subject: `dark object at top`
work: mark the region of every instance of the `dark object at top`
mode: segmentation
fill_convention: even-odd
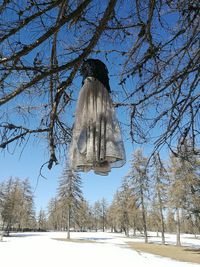
[[[83,78],[82,85],[87,77],[93,77],[97,79],[105,86],[109,93],[111,92],[110,86],[109,83],[108,70],[105,64],[101,61],[97,59],[87,59],[83,64],[81,68],[80,73],[82,74]]]

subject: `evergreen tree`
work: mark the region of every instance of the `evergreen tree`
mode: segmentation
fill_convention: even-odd
[[[128,177],[124,177],[122,183],[120,193],[120,202],[122,214],[122,226],[125,232],[125,235],[128,236],[129,236],[129,229],[130,225],[129,214],[129,204],[131,192],[131,189],[129,185]]]
[[[186,185],[185,175],[182,170],[182,165],[180,159],[171,155],[170,160],[170,167],[169,171],[170,173],[170,179],[169,198],[169,202],[170,206],[174,209],[176,218],[176,225],[177,239],[176,244],[177,246],[181,246],[180,234],[181,232],[180,211],[180,210],[185,208],[187,193],[185,185]]]
[[[149,177],[148,172],[149,172],[147,164],[149,160],[145,157],[144,157],[141,149],[137,149],[133,154],[133,158],[131,162],[131,168],[129,174],[129,176],[131,180],[133,191],[136,198],[137,205],[141,207],[143,225],[143,229],[145,238],[145,243],[149,242],[148,241],[147,228],[147,221],[146,217],[147,211],[147,203],[149,188]]]
[[[93,206],[93,215],[94,225],[96,232],[100,229],[101,221],[102,210],[101,209],[101,205],[100,201],[95,201],[94,205]]]
[[[67,234],[67,238],[70,239],[70,229],[73,219],[75,222],[75,219],[77,215],[78,210],[80,210],[81,203],[83,199],[83,197],[81,187],[81,179],[77,172],[75,172],[69,168],[68,164],[66,164],[64,168],[63,172],[59,180],[58,195],[58,199],[63,210],[64,209],[67,213],[67,219],[66,221],[68,233]]]
[[[42,209],[41,208],[38,216],[38,230],[41,231],[46,231],[47,229],[47,217],[46,212]]]
[[[151,206],[149,210],[148,211],[148,215],[147,219],[148,223],[148,229],[152,231],[156,231],[157,232],[157,236],[159,236],[159,231],[161,231],[162,235],[162,244],[163,242],[163,238],[162,225],[160,214],[159,207],[157,202],[155,198],[154,198],[151,203]]]
[[[114,196],[111,204],[108,209],[107,215],[108,221],[108,225],[110,226],[111,230],[111,232],[116,232],[119,230],[117,229],[122,229],[121,224],[121,217],[119,211],[119,194],[118,189]]]
[[[176,223],[174,215],[174,210],[169,206],[167,211],[166,220],[166,227],[168,232],[171,233],[177,232],[176,231]]]
[[[18,178],[13,179],[12,177],[5,182],[1,185],[1,214],[3,223],[3,227],[6,231],[8,236],[12,227],[15,227],[15,229],[22,230],[25,228],[31,228],[31,229],[35,227],[35,217],[34,204],[33,195],[30,184],[29,179],[21,180]]]
[[[200,160],[199,156],[196,152],[196,148],[194,152],[193,145],[190,143],[193,141],[186,139],[184,141],[179,148],[179,152],[181,167],[183,174],[185,183],[186,197],[186,201],[185,208],[187,212],[187,216],[194,220],[194,224],[198,224],[200,221],[200,178],[199,180],[200,174]]]
[[[114,195],[113,200],[109,208],[108,209],[108,223],[111,228],[111,231],[117,232],[120,231],[120,232],[124,231],[127,236],[129,235],[129,230],[132,226],[135,236],[137,230],[141,231],[143,228],[142,218],[141,213],[142,215],[141,210],[137,203],[137,200],[134,194],[134,192],[132,186],[132,181],[130,181],[128,176],[125,176],[122,181],[122,185],[121,186]]]
[[[87,231],[88,229],[92,229],[92,222],[91,209],[88,203],[85,199],[81,199],[83,200],[80,203],[80,207],[77,213],[76,214],[75,221],[75,225],[82,231]]]
[[[127,176],[125,176],[122,181],[122,184],[118,192],[116,202],[117,200],[117,207],[118,219],[120,215],[120,220],[121,228],[125,233],[126,236],[129,236],[129,229],[131,225],[131,222],[135,216],[136,215],[134,211],[135,211],[136,204],[134,194],[131,186],[129,177]]]
[[[200,182],[199,178],[200,164],[199,158],[195,152],[192,145],[190,140],[184,139],[185,140],[180,140],[179,145],[177,149],[178,154],[174,156],[175,155],[170,155],[170,168],[169,166],[170,174],[171,186],[169,191],[170,197],[170,202],[171,206],[175,209],[176,216],[177,232],[177,245],[180,246],[181,244],[180,238],[181,228],[181,218],[184,213],[184,210],[187,210],[187,214],[195,219],[195,221],[199,219],[200,211]]]
[[[163,163],[160,158],[159,154],[157,153],[158,154],[154,155],[153,162],[153,168],[154,188],[154,211],[157,209],[159,216],[160,225],[161,225],[162,244],[165,244],[165,237],[164,235],[165,231],[164,212],[164,208],[166,207],[167,199],[167,192],[169,184],[169,180],[168,175]]]
[[[30,183],[30,182],[28,178],[26,179],[21,181],[21,202],[19,198],[19,207],[18,212],[19,216],[18,227],[21,231],[22,230],[25,228],[30,228],[30,229],[34,228],[35,224],[35,212],[34,207],[33,194]]]
[[[53,198],[51,198],[48,205],[48,227],[49,225],[50,229],[57,230],[62,230],[61,224],[62,226],[61,219],[61,210],[60,208],[58,199],[55,197]]]
[[[102,198],[100,202],[101,214],[101,220],[103,233],[105,231],[107,220],[107,210],[108,206],[107,202],[105,198]]]

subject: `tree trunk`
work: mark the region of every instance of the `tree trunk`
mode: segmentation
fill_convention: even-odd
[[[157,191],[159,204],[159,208],[161,223],[161,232],[162,240],[162,244],[165,244],[165,234],[164,236],[165,230],[164,219],[163,212],[163,208],[161,194],[160,186],[161,182],[160,183],[160,178],[157,174],[156,178],[157,186]]]
[[[129,227],[127,227],[126,230],[126,236],[129,237]]]
[[[146,221],[146,217],[144,203],[144,199],[143,192],[142,187],[140,192],[141,194],[141,198],[142,212],[143,226],[145,241],[145,243],[148,243],[147,227]]]
[[[177,235],[177,237],[176,244],[177,246],[181,246],[180,235],[180,219],[179,208],[177,208],[176,215],[177,218],[176,219]]]
[[[162,202],[160,194],[160,191],[158,191],[159,206],[160,213],[161,223],[161,232],[162,240],[162,244],[165,244],[165,229],[164,220],[163,211]]]
[[[136,228],[134,227],[133,231],[133,235],[136,236]]]
[[[96,233],[98,230],[98,223],[96,217],[95,219],[95,227]]]
[[[6,236],[9,236],[11,228],[11,224],[10,221],[7,225],[6,230]]]
[[[103,233],[105,230],[105,212],[104,207],[103,205],[102,216],[103,214],[102,218],[103,222],[102,220],[103,225],[102,229],[103,227]]]
[[[70,239],[70,221],[71,217],[70,219],[71,213],[70,215],[71,211],[71,209],[69,206],[68,210],[68,214],[67,223],[67,239]]]
[[[165,228],[163,214],[161,211],[161,232],[162,240],[162,244],[165,244]]]
[[[142,211],[143,225],[144,235],[145,239],[145,243],[148,243],[147,226],[146,223],[146,219],[144,207],[142,207]],[[144,206],[143,204],[142,206]]]
[[[136,236],[136,222],[134,218],[133,223],[133,235]]]

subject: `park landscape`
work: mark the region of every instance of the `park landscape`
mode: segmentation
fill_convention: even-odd
[[[200,29],[200,6],[197,0],[111,0],[105,1],[93,0],[48,0],[2,0],[0,4],[0,208],[0,265],[5,266],[86,266],[166,266],[179,267],[200,266],[200,114],[199,73],[200,51],[199,47]],[[79,94],[86,80],[101,92],[101,103],[106,99],[110,117],[108,122],[108,112],[102,109],[99,123],[95,112],[88,112],[87,105],[78,115],[93,124],[80,129],[75,108],[79,102]],[[88,151],[85,147],[86,142],[94,132],[93,151],[97,151],[99,159],[79,169],[70,168],[69,148],[72,143],[76,154],[79,149],[83,162]],[[88,78],[87,68],[82,67],[89,62],[97,62],[101,67]],[[90,96],[94,97],[91,102],[82,93],[82,99],[87,103],[95,103],[98,98],[90,86]],[[115,154],[109,157],[100,156],[101,147],[104,155],[109,150],[106,142],[110,143]],[[74,138],[74,128],[78,131],[77,139]],[[115,164],[114,160],[121,160],[121,165]],[[109,138],[104,134],[109,131]],[[102,173],[102,162],[105,168]]]
[[[128,267],[138,265],[142,267],[149,266],[161,266],[165,267],[169,266],[176,267],[192,267],[199,266],[199,253],[200,248],[198,236],[195,240],[193,235],[183,235],[182,237],[184,246],[181,252],[175,245],[175,235],[167,235],[167,245],[163,251],[159,249],[161,238],[155,233],[150,233],[150,251],[144,244],[144,238],[140,235],[128,238],[121,234],[106,232],[72,232],[72,240],[67,240],[65,232],[28,232],[26,233],[14,233],[9,237],[4,238],[4,242],[0,242],[1,261],[4,266],[28,266],[46,265],[51,266],[59,265],[63,266],[67,265],[80,266],[109,266],[111,265],[120,266],[124,265]],[[151,246],[154,246],[154,250],[151,251]],[[186,253],[190,250],[190,254]],[[168,247],[171,248],[168,252]],[[156,245],[159,247],[155,249]]]

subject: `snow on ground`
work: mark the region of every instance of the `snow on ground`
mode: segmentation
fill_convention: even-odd
[[[146,253],[138,252],[128,248],[126,244],[127,241],[142,241],[141,238],[125,238],[123,234],[107,233],[97,232],[71,233],[71,239],[82,239],[96,242],[71,242],[59,241],[53,238],[66,238],[66,232],[49,232],[45,233],[37,232],[35,233],[19,233],[11,234],[11,237],[4,237],[3,242],[0,242],[0,267],[24,267],[31,266],[38,267],[42,266],[46,267],[62,267],[66,266],[81,267],[134,267],[147,267],[151,266],[156,267],[191,267],[200,266],[199,264],[195,264],[177,261]],[[194,240],[191,236],[185,234],[182,238],[184,245],[192,245],[196,247],[200,247],[200,239]],[[175,242],[175,235],[167,235],[167,241],[171,243]],[[150,241],[154,241],[159,242],[161,239],[151,235]]]
[[[184,246],[188,246],[194,248],[199,248],[200,250],[200,235],[199,237],[198,235],[196,239],[195,236],[191,234],[181,234],[181,245]],[[151,242],[158,244],[161,244],[161,234],[160,232],[158,238],[157,235],[155,232],[148,232],[148,241]],[[166,244],[173,245],[177,244],[176,243],[176,235],[174,234],[167,234],[166,232],[165,236],[165,240]],[[135,237],[130,239],[129,242],[144,242],[144,240],[143,236],[139,235],[138,235],[136,239]]]

